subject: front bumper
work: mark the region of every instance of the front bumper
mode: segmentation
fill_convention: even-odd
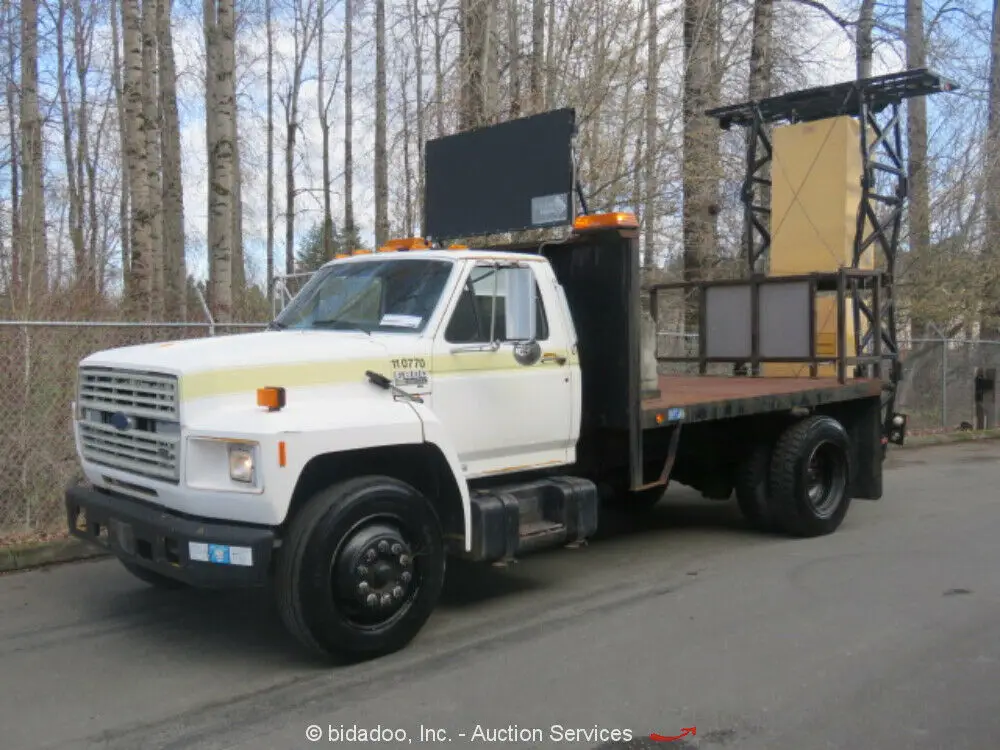
[[[183,516],[124,495],[74,485],[66,491],[65,499],[69,531],[73,536],[104,547],[120,559],[199,588],[241,588],[265,585],[268,577],[275,540],[275,531],[266,527],[228,524]]]

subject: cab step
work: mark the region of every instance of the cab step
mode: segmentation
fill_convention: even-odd
[[[525,482],[500,485],[474,491],[471,499],[472,521],[472,551],[458,553],[478,561],[493,562],[511,559],[544,549],[575,544],[596,532],[599,501],[595,483],[576,477],[562,476],[536,479]]]

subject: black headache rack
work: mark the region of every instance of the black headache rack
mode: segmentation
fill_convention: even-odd
[[[693,294],[698,312],[698,354],[691,356],[656,356],[657,362],[697,364],[700,375],[707,374],[708,364],[733,364],[735,376],[759,376],[762,363],[808,364],[810,378],[817,378],[820,365],[835,365],[837,382],[844,385],[848,380],[847,367],[855,367],[856,378],[881,378],[899,365],[889,342],[872,332],[882,330],[882,298],[888,291],[888,276],[880,270],[842,268],[837,271],[771,277],[757,274],[746,279],[661,283],[648,286],[649,308],[654,321],[658,323],[660,295],[665,292],[681,292],[686,297]],[[871,340],[870,350],[852,353],[847,341],[848,301],[866,309],[865,323],[871,315],[870,330],[862,331],[862,340]],[[821,347],[817,335],[816,302],[822,294],[835,294],[835,340]]]

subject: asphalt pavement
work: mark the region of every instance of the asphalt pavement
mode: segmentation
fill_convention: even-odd
[[[642,522],[616,518],[612,528],[585,548],[540,554],[507,569],[453,566],[440,608],[408,649],[372,663],[332,668],[311,663],[286,636],[266,596],[153,591],[108,559],[0,576],[0,747],[4,750],[294,749],[339,745],[392,747],[709,748],[760,750],[908,749],[991,750],[1000,747],[1000,441],[899,450],[890,460],[883,501],[856,501],[838,533],[814,540],[791,540],[750,531],[733,506],[674,491]],[[651,733],[680,739],[654,742]]]

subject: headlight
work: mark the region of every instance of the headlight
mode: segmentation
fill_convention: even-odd
[[[230,444],[228,453],[229,457],[229,475],[232,480],[245,483],[252,484],[254,480],[254,450],[252,446],[237,444]]]

